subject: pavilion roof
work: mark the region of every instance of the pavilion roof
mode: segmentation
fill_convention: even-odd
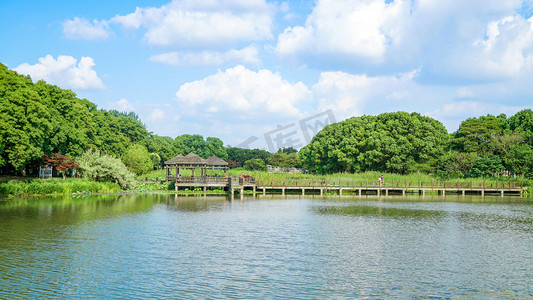
[[[228,163],[225,161],[215,156],[212,156],[206,160],[208,166],[228,166]]]
[[[177,161],[184,156],[180,154],[164,162],[165,165],[170,165],[177,164]]]
[[[185,156],[181,155],[179,155],[169,160],[165,161],[166,166],[167,165],[206,165],[206,160],[191,152]]]

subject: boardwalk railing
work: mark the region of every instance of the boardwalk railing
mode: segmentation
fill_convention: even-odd
[[[167,179],[169,181],[176,181],[177,184],[182,185],[192,184],[193,185],[226,185],[231,183],[231,186],[255,185],[255,178],[248,176],[239,176],[241,177],[230,176],[226,177],[222,176],[218,177],[206,176],[194,176],[196,177],[188,176],[183,176],[178,179],[173,176],[168,176]]]
[[[321,179],[317,180],[313,179],[256,179],[256,185],[259,187],[272,187],[317,188],[358,188],[407,189],[485,189],[492,190],[515,189],[522,189],[523,182],[501,181],[491,181],[487,182],[483,181],[422,181],[392,180],[381,183],[377,180],[343,180]]]

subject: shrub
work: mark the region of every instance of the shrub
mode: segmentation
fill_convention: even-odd
[[[117,183],[124,189],[131,188],[134,184],[134,174],[129,171],[120,159],[107,155],[102,155],[97,151],[90,149],[85,152],[85,153],[75,159],[78,163],[78,168],[79,176],[97,181],[109,181]]]
[[[149,172],[153,169],[153,165],[152,160],[148,151],[145,147],[141,145],[136,144],[129,147],[126,151],[123,158],[124,163],[130,171],[135,173],[139,175]]]

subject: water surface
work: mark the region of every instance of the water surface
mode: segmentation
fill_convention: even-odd
[[[72,297],[83,298],[290,298],[314,299],[331,298],[432,298],[469,297],[494,299],[533,297],[533,201],[518,198],[442,196],[416,197],[364,197],[260,196],[231,201],[223,197],[181,197],[148,194],[138,195],[42,198],[33,198],[16,201],[0,201],[0,298]]]

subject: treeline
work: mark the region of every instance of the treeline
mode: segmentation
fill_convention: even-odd
[[[204,138],[200,135],[182,135],[175,138],[158,136],[148,131],[135,113],[100,109],[93,103],[85,99],[80,99],[71,91],[40,81],[34,84],[29,76],[21,76],[0,63],[0,174],[23,174],[34,173],[43,162],[45,155],[59,153],[71,158],[79,157],[89,150],[97,150],[103,154],[110,155],[126,161],[136,161],[140,154],[144,155],[143,161],[148,154],[151,162],[150,168],[179,154],[187,154],[192,151],[205,158],[214,155],[227,160],[228,155],[222,141],[213,137]],[[130,168],[137,173],[136,169],[145,170],[147,163],[137,168]]]
[[[100,109],[93,103],[85,99],[80,99],[71,91],[40,81],[33,83],[30,77],[20,75],[0,64],[0,174],[24,174],[35,173],[46,157],[58,153],[78,161],[77,169],[83,176],[97,180],[113,180],[123,186],[132,181],[132,175],[127,173],[122,163],[132,172],[142,174],[179,154],[185,155],[194,152],[205,159],[213,155],[228,161],[230,167],[244,167],[251,170],[265,170],[268,164],[281,167],[303,167],[312,172],[323,174],[342,172],[356,172],[375,171],[405,174],[416,172],[432,173],[442,177],[516,176],[533,177],[533,110],[526,109],[510,117],[504,115],[470,118],[462,122],[457,132],[449,134],[441,122],[417,113],[396,112],[370,116],[355,117],[327,126],[314,137],[310,144],[298,151],[293,148],[283,148],[273,154],[265,150],[225,147],[222,141],[215,137],[204,137],[197,134],[185,134],[175,137],[159,136],[149,132],[135,113]]]
[[[533,110],[526,109],[508,118],[504,115],[495,116],[489,115],[476,118],[470,118],[462,122],[457,132],[449,134],[440,121],[416,113],[396,112],[370,116],[355,117],[327,126],[314,137],[310,144],[301,149],[299,155],[304,167],[313,172],[321,173],[378,171],[405,174],[416,172],[432,173],[444,178],[457,177],[506,176],[533,176]]]

